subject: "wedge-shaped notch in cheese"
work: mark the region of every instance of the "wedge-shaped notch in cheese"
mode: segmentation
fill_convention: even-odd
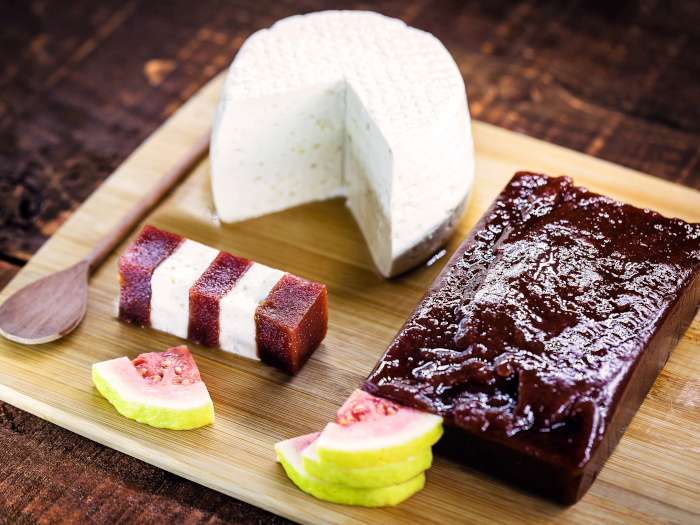
[[[325,337],[328,317],[327,292],[325,286],[206,246],[151,226],[146,225],[119,260],[120,299],[119,316],[121,320],[156,329],[266,363],[291,373],[296,374]]]
[[[252,35],[241,48],[228,73],[218,107],[211,145],[211,176],[216,211],[223,222],[235,222],[309,202],[343,195],[364,236],[377,268],[386,278],[404,272],[429,257],[453,232],[468,201],[473,181],[474,159],[468,107],[462,75],[446,48],[432,35],[376,13],[352,11],[332,11],[288,18]]]

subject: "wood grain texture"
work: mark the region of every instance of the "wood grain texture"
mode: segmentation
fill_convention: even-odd
[[[115,253],[95,275],[90,286],[90,308],[83,324],[65,340],[30,348],[2,341],[0,359],[6,374],[0,381],[0,398],[80,434],[178,474],[294,520],[337,522],[451,522],[457,519],[480,523],[496,521],[597,523],[614,520],[691,522],[700,518],[700,464],[700,419],[697,408],[700,368],[693,356],[700,345],[700,323],[697,319],[669,361],[614,455],[582,502],[566,509],[510,488],[438,456],[423,491],[395,509],[370,510],[326,504],[296,490],[275,461],[272,445],[279,440],[321,429],[349,393],[360,384],[448,257],[389,282],[378,276],[356,225],[340,200],[312,204],[238,224],[222,226],[215,221],[208,181],[208,164],[205,160],[148,219],[149,223],[230,252],[328,285],[330,316],[329,335],[296,378],[261,364],[204,347],[191,347],[215,403],[216,424],[185,433],[153,429],[120,417],[92,386],[89,369],[93,362],[167,348],[181,342],[172,336],[119,323],[114,319],[114,301],[118,293]],[[572,175],[577,183],[640,206],[646,206],[692,221],[700,221],[700,193],[593,158],[476,122],[477,180],[473,200],[459,230],[446,248],[450,254],[516,169],[527,169]],[[186,150],[210,124],[220,87],[220,77],[195,96],[117,171],[66,222],[2,293],[3,298],[24,283],[53,270],[60,261],[67,265],[81,257],[130,208],[128,204],[148,190],[178,157],[174,152]]]
[[[29,1],[0,3],[0,266],[0,283],[15,273],[68,216],[157,126],[230,61],[248,34],[290,14],[330,8],[373,9],[433,32],[447,44],[465,77],[472,115],[479,120],[588,153],[692,187],[700,188],[700,64],[700,2],[646,0],[545,2],[537,0],[454,1],[384,0],[378,2],[299,0],[209,0],[205,2],[116,0]],[[0,523],[97,523],[114,522],[281,523],[285,520],[104,447],[0,401],[0,443],[3,483],[0,487]],[[697,410],[698,400],[689,389],[681,396],[664,396],[659,400],[671,410]]]

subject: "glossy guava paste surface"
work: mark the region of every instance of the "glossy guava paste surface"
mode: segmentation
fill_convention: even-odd
[[[517,174],[445,269],[381,359],[363,387],[366,391],[444,416],[448,422],[487,439],[504,442],[513,441],[527,453],[575,468],[584,465],[600,442],[642,354],[672,310],[700,273],[700,226],[620,203],[574,186],[570,178],[523,173]]]

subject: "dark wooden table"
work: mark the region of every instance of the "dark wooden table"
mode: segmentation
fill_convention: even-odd
[[[567,2],[509,1],[431,2],[427,1],[325,2],[311,0],[205,1],[74,0],[12,0],[0,3],[0,289],[83,200],[170,115],[213,76],[228,66],[243,42],[254,31],[292,14],[332,8],[373,9],[435,34],[453,54],[464,75],[472,117],[658,176],[700,190],[700,2],[583,0]],[[286,520],[104,447],[0,401],[0,523],[135,523],[282,523]]]

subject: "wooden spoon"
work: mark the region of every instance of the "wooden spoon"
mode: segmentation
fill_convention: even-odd
[[[16,292],[0,306],[0,334],[10,340],[26,344],[38,344],[53,341],[69,333],[77,327],[83,318],[87,309],[88,289],[88,281],[91,274],[118,245],[123,239],[194,165],[207,151],[210,141],[209,130],[186,154],[155,186],[97,245],[87,256],[75,265],[34,282]]]

